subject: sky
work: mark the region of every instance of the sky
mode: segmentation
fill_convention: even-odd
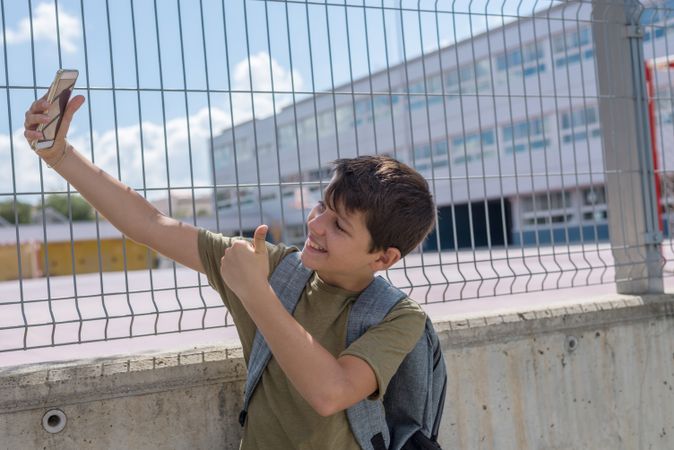
[[[236,123],[271,115],[289,104],[311,92],[328,90],[418,55],[461,40],[551,5],[551,1],[494,1],[317,0],[313,1],[211,0],[61,0],[57,1],[15,0],[1,2],[0,119],[0,165],[12,168],[11,175],[0,176],[0,201],[12,198],[9,194],[17,192],[21,201],[38,202],[40,191],[64,190],[67,184],[50,170],[40,170],[38,161],[22,137],[24,113],[32,101],[45,92],[58,67],[77,69],[80,73],[75,93],[85,95],[88,100],[75,118],[68,136],[71,142],[97,164],[136,189],[210,185],[209,138]],[[150,191],[149,197],[165,197],[165,191]]]

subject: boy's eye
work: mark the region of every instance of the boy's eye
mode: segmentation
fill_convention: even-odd
[[[318,201],[317,203],[317,207],[319,212],[322,213],[327,209],[326,205],[324,201]],[[338,230],[342,232],[346,232],[345,231],[340,225],[338,220],[335,220],[335,225]]]

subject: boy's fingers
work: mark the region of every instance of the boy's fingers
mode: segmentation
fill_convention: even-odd
[[[43,138],[43,134],[40,132],[35,131],[31,130],[25,130],[24,132],[24,136],[27,140],[31,141],[34,139],[39,139]]]
[[[265,242],[268,229],[267,225],[259,225],[255,231],[254,236],[254,248],[256,253],[266,253],[267,250]]]
[[[34,101],[30,108],[31,111],[38,111],[43,112],[48,109],[48,104],[46,101],[47,94],[45,94],[45,95],[38,99]]]
[[[38,114],[26,113],[26,119],[24,123],[24,128],[29,129],[35,129],[40,123],[44,123],[48,120],[48,116],[42,114]]]

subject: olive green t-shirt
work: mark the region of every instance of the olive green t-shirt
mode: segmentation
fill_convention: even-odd
[[[328,351],[336,357],[349,354],[360,358],[369,364],[375,373],[379,390],[370,398],[380,398],[399,365],[421,336],[425,321],[425,312],[411,299],[401,300],[381,323],[370,328],[367,332],[345,349],[347,319],[351,306],[360,294],[325,284],[315,272],[307,284],[294,313],[294,318]],[[293,386],[272,356],[251,398],[240,449],[273,449],[336,449],[343,450],[359,448],[350,429],[345,410],[325,418],[317,414]],[[246,364],[249,357],[256,330],[256,326],[237,297],[223,282],[219,271],[221,257],[233,239],[201,229],[198,240],[199,254],[210,284],[220,295],[232,316],[239,335]],[[284,256],[298,249],[281,245],[267,244],[271,274]]]

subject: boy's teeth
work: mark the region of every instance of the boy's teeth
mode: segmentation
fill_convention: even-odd
[[[312,242],[313,241],[309,240],[309,246],[313,248],[321,251],[325,251],[325,249]]]

